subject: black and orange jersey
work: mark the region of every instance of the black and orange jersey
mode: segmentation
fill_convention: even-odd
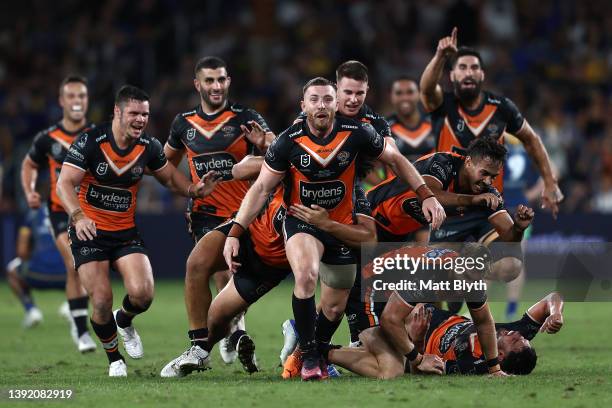
[[[286,257],[285,246],[283,231],[283,224],[286,213],[286,207],[283,200],[284,190],[281,184],[276,190],[269,200],[265,209],[249,226],[250,237],[256,252],[264,263],[277,268],[286,268],[290,266]],[[355,213],[368,216],[371,216],[370,206],[361,187],[357,185],[355,187]]]
[[[428,224],[422,211],[421,204],[417,197],[415,192],[401,179],[396,176],[391,177],[375,186],[367,192],[367,197],[372,209],[372,215],[376,222],[378,230],[382,229],[385,232],[379,236],[379,241],[394,242],[405,242],[409,234],[419,230]]]
[[[63,207],[59,198],[56,193],[56,186],[62,164],[70,146],[78,134],[94,127],[94,124],[88,124],[82,128],[74,132],[69,132],[59,123],[38,133],[35,137],[32,145],[28,153],[29,158],[40,167],[47,166],[50,173],[50,192],[48,202],[50,211],[64,211]]]
[[[461,191],[459,187],[459,173],[465,161],[465,156],[453,153],[444,153],[440,152],[424,156],[416,161],[414,165],[421,175],[435,177],[442,185],[442,189],[453,193],[462,194],[475,194],[470,191]],[[502,211],[506,211],[502,197],[498,190],[494,186],[490,186],[482,193],[490,193],[496,196],[499,200],[499,206],[495,209],[486,206],[450,207],[444,208],[448,217],[460,216],[463,217],[476,216],[481,217],[485,215],[489,218]]]
[[[475,324],[468,317],[453,315],[449,312],[434,309],[434,314],[438,314],[448,318],[441,321],[434,327],[430,327],[427,333],[425,353],[434,354],[446,361],[446,374],[487,374],[488,370],[485,357],[480,344]],[[526,313],[519,320],[507,323],[495,323],[496,331],[504,330],[520,332],[522,336],[528,340],[532,340],[537,334],[542,324],[537,322]],[[432,317],[432,321],[437,320]]]
[[[146,168],[154,172],[160,170],[168,163],[160,142],[144,134],[130,147],[122,149],[117,146],[112,132],[111,125],[107,124],[96,128],[80,135],[71,146],[64,161],[64,165],[72,166],[85,172],[84,176],[79,188],[78,198],[82,209],[86,216],[94,221],[98,229],[106,231],[120,231],[135,227],[134,218],[138,186]]]
[[[264,263],[277,268],[285,268],[289,266],[286,256],[284,239],[282,229],[286,211],[286,207],[283,200],[283,186],[278,186],[268,203],[266,209],[250,224],[249,229],[250,237],[256,252]]]
[[[247,181],[232,180],[232,167],[247,155],[258,153],[256,147],[246,138],[241,129],[241,125],[249,126],[248,122],[257,121],[267,133],[270,129],[262,117],[255,111],[234,103],[228,103],[225,109],[213,115],[208,115],[203,112],[201,105],[189,112],[178,114],[172,123],[167,144],[172,149],[186,151],[192,181],[196,181],[209,171],[213,170],[219,172],[223,179],[209,196],[193,200],[190,204],[191,211],[204,213],[226,218],[232,216],[237,211],[249,185]]]
[[[356,172],[359,161],[378,158],[384,151],[385,139],[369,124],[340,117],[336,117],[331,133],[323,139],[312,135],[305,120],[296,123],[283,132],[272,142],[266,154],[264,164],[275,173],[287,173],[284,180],[285,188],[284,200],[286,205],[301,204],[308,206],[315,204],[327,209],[332,220],[346,224],[352,224],[354,220],[354,207]]]
[[[435,110],[430,113],[432,122],[433,132],[437,136],[436,151],[441,152],[452,152],[465,155],[465,150],[475,138],[486,136],[498,139],[500,143],[504,142],[502,137],[504,132],[515,134],[524,126],[525,120],[514,103],[508,98],[484,91],[481,106],[473,111],[462,108],[457,97],[452,93],[444,93],[442,104]],[[494,184],[498,190],[502,191],[504,177],[500,176]]]
[[[395,113],[387,118],[390,128],[392,136],[401,154],[411,161],[411,162],[424,155],[434,152],[436,147],[436,139],[432,132],[432,125],[428,115],[422,115],[418,124],[414,127],[410,127],[401,122],[399,118]]]
[[[365,123],[369,123],[374,129],[377,133],[384,137],[391,137],[391,130],[389,124],[385,118],[385,117],[379,114],[374,111],[366,104],[364,104],[356,115],[352,117],[345,116],[338,112],[336,113],[337,117],[341,117],[354,120]],[[301,112],[296,120],[296,122],[300,120],[306,120],[306,116],[307,116],[305,112]]]
[[[392,133],[388,122],[383,115],[381,115],[374,111],[365,103],[361,108],[356,116],[349,119],[356,120],[362,122],[371,124],[375,131],[380,135],[384,137],[391,137]]]

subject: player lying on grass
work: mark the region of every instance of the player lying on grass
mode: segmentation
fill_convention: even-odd
[[[449,217],[462,219],[462,229],[456,228],[452,237],[445,234],[434,240],[439,231],[433,233],[432,242],[452,242],[479,241],[488,245],[494,259],[488,279],[510,281],[519,274],[523,264],[523,258],[520,243],[524,231],[532,222],[535,213],[529,208],[520,204],[513,218],[507,211],[500,193],[492,184],[501,172],[507,150],[492,138],[477,138],[470,144],[465,156],[449,153],[436,153],[421,157],[414,164],[443,206]],[[378,242],[412,242],[414,233],[428,224],[423,215],[416,195],[408,185],[394,175],[368,191],[367,196],[377,228]],[[373,302],[373,291],[362,291],[361,276],[358,275],[347,302],[346,314],[351,334],[351,342],[357,344],[360,331],[379,324],[384,302]],[[480,236],[497,238],[494,243],[481,241]],[[463,302],[454,302],[460,306]]]
[[[414,309],[406,321],[406,331],[414,343],[416,350],[426,356],[432,354],[443,359],[445,374],[485,374],[489,372],[476,331],[474,322],[466,317],[452,314],[431,304],[419,304]],[[552,292],[528,309],[520,320],[512,322],[495,324],[499,362],[503,371],[507,373],[523,375],[531,373],[536,365],[537,355],[530,342],[538,333],[545,332],[551,334],[557,333],[563,327],[563,299],[559,293]],[[380,327],[373,327],[362,332],[360,336],[362,347],[356,348],[330,348],[327,354],[328,361],[363,376],[385,379],[397,377],[407,372],[406,358],[395,349],[384,332]]]
[[[287,211],[283,201],[283,188],[279,186],[269,199],[266,208],[249,227],[247,232],[240,237],[240,250],[232,265],[236,270],[228,284],[212,301],[208,314],[208,337],[192,341],[192,346],[180,356],[169,362],[159,374],[163,377],[182,377],[194,371],[208,368],[210,363],[209,354],[213,346],[228,334],[232,320],[246,311],[248,307],[278,285],[291,271],[286,257],[282,229],[282,222]],[[363,242],[376,241],[374,221],[369,217],[370,212],[363,190],[359,189],[356,193],[355,217],[358,223],[352,225],[335,222],[330,219],[327,211],[316,206],[312,208],[292,206],[289,211],[299,218],[318,226],[349,246],[356,247]],[[195,245],[208,255],[200,267],[206,272],[228,267],[222,253],[226,239],[233,225],[233,220],[218,226],[207,234]],[[259,371],[254,353],[255,346],[252,340],[244,330],[238,330],[230,335],[231,346],[237,350],[239,359],[248,373]],[[232,172],[235,180],[245,180],[257,178],[263,162],[263,157],[249,156],[233,167]],[[322,280],[326,279],[322,273]]]
[[[491,269],[491,254],[485,246],[475,243],[463,244],[440,244],[425,246],[404,246],[398,249],[381,254],[365,265],[362,271],[364,290],[376,288],[379,293],[377,298],[388,298],[381,319],[381,326],[391,350],[396,350],[399,356],[404,356],[410,363],[411,371],[443,374],[443,361],[421,356],[406,332],[405,322],[413,309],[418,303],[451,299],[465,299],[483,342],[485,353],[492,374],[503,375],[496,358],[497,354],[494,323],[487,304],[486,287],[483,278],[489,274]],[[294,376],[301,364],[302,352],[297,350],[285,361],[283,378]],[[422,263],[413,264],[414,267],[392,266],[387,262],[402,258],[420,259]],[[423,286],[422,282],[429,282],[430,286]],[[471,257],[471,263],[463,262]],[[383,292],[391,292],[390,296]],[[456,283],[462,283],[458,288]],[[385,261],[379,264],[378,260]]]

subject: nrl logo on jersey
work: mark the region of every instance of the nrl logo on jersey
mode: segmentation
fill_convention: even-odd
[[[301,166],[307,167],[310,165],[311,161],[311,156],[308,154],[304,154],[300,156],[300,162]]]
[[[191,128],[187,131],[186,136],[187,141],[193,141],[196,135],[196,131],[195,128]]]
[[[461,119],[458,120],[456,128],[458,132],[462,132],[465,128],[465,122]]]
[[[108,167],[108,165],[105,161],[104,163],[99,163],[96,169],[96,173],[101,176],[105,175],[107,171]]]

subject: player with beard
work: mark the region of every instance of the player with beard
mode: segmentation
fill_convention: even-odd
[[[494,243],[490,248],[495,259],[490,277],[497,280],[512,281],[520,272],[523,264],[520,243],[524,231],[529,227],[534,216],[533,210],[525,206],[520,206],[513,217],[507,212],[500,194],[491,184],[501,171],[506,155],[504,146],[489,138],[478,138],[470,144],[465,157],[451,153],[436,153],[422,157],[414,165],[446,210],[447,216],[465,219],[466,227],[449,241],[456,242],[468,241],[494,231],[505,244]],[[372,208],[372,216],[376,221],[378,242],[412,242],[413,233],[427,225],[415,193],[400,179],[395,176],[369,190],[367,196]],[[364,287],[362,292],[360,275],[356,280],[350,294],[346,312],[351,335],[351,344],[358,345],[359,332],[378,324],[385,303],[374,301],[375,294],[371,288]],[[486,225],[486,229],[482,231],[482,225]]]
[[[413,343],[419,354],[425,357],[435,356],[443,360],[443,373],[448,374],[486,374],[490,372],[486,364],[474,321],[466,317],[455,315],[437,308],[431,304],[418,304],[407,319],[405,335],[409,342]],[[536,353],[530,342],[538,333],[554,334],[560,331],[563,325],[563,300],[558,293],[553,292],[529,308],[520,319],[512,322],[495,324],[498,355],[497,359],[503,372],[518,375],[527,375],[535,368],[537,360]],[[361,335],[364,348],[340,348],[330,347],[327,352],[328,361],[348,369],[363,376],[384,379],[392,378],[403,375],[406,370],[404,357],[394,349],[387,337],[379,326],[365,330]]]
[[[66,270],[66,279],[65,292],[70,311],[71,325],[71,335],[80,352],[94,351],[96,346],[87,329],[88,301],[87,294],[82,286],[74,266],[67,235],[68,215],[55,191],[58,178],[63,161],[70,146],[78,134],[94,126],[87,122],[86,116],[88,108],[88,92],[86,79],[79,76],[72,75],[65,78],[60,85],[59,92],[59,103],[62,108],[63,116],[62,120],[53,126],[37,134],[29,151],[22,162],[21,175],[21,182],[28,206],[34,209],[41,207],[41,196],[35,189],[38,176],[38,172],[41,167],[47,166],[50,178],[50,192],[47,204],[51,223],[51,228],[57,248],[63,258]]]
[[[286,256],[283,234],[283,222],[286,212],[283,197],[283,189],[280,185],[269,199],[265,208],[249,227],[249,231],[240,237],[240,250],[237,262],[240,264],[228,284],[212,301],[208,316],[209,333],[207,340],[199,341],[187,351],[167,364],[159,374],[163,377],[182,377],[196,370],[203,370],[209,367],[210,361],[209,354],[213,346],[227,334],[231,321],[275,287],[291,272]],[[356,186],[355,197],[355,224],[343,224],[330,220],[327,210],[320,208],[313,209],[302,206],[295,208],[297,217],[328,232],[348,246],[355,247],[364,242],[376,242],[376,237],[374,221],[370,218],[370,208],[364,192],[360,186]],[[223,256],[224,241],[233,225],[233,221],[227,221],[207,234],[198,244],[206,246],[207,262],[200,267],[210,270],[227,267]],[[238,352],[239,359],[248,374],[259,370],[254,353],[254,343],[246,331],[241,329],[231,334],[230,342]],[[235,179],[246,180],[256,180],[263,163],[263,157],[248,156],[233,167],[232,172]]]
[[[361,122],[370,124],[378,134],[384,137],[391,137],[391,131],[385,118],[371,109],[365,102],[369,88],[368,82],[369,80],[367,67],[361,62],[354,60],[349,60],[339,65],[336,70],[336,77],[338,108],[337,115]],[[374,185],[382,180],[377,174],[379,169],[372,169],[363,180],[370,185]],[[303,111],[298,118],[298,120],[306,120],[306,115]],[[364,166],[368,168],[373,167],[373,163],[364,163]],[[378,164],[376,167],[382,167]]]
[[[200,104],[189,112],[178,114],[172,124],[169,137],[164,148],[168,160],[177,166],[185,155],[187,156],[191,179],[197,181],[208,171],[214,170],[222,174],[222,180],[210,196],[190,201],[189,213],[189,230],[194,240],[194,247],[186,263],[185,290],[185,301],[189,323],[188,337],[193,345],[197,341],[203,341],[208,336],[207,317],[212,297],[209,285],[210,269],[200,267],[206,260],[207,255],[203,245],[197,245],[202,237],[236,213],[248,188],[248,182],[232,179],[232,166],[250,154],[262,154],[274,136],[263,119],[256,111],[227,100],[231,81],[225,62],[217,57],[208,56],[199,60],[195,67],[194,85],[200,96]],[[231,345],[228,338],[221,341],[219,349],[224,363],[233,363],[239,354]],[[217,289],[221,290],[229,280],[229,271],[213,271]],[[236,320],[233,330],[244,329],[244,317],[240,316]]]
[[[156,179],[176,193],[190,197],[204,197],[212,191],[216,184],[216,174],[208,171],[197,184],[190,183],[182,173],[168,163],[160,143],[146,134],[145,129],[149,119],[149,96],[137,87],[125,85],[116,94],[113,121],[81,134],[70,147],[62,166],[56,189],[63,206],[69,215],[69,239],[76,270],[93,304],[91,323],[105,350],[109,363],[109,377],[127,376],[127,367],[118,349],[117,332],[122,336],[127,353],[133,358],[143,358],[142,342],[132,323],[135,316],[146,311],[152,303],[154,290],[153,273],[145,247],[136,227],[134,217],[139,183],[146,171],[151,172]],[[121,274],[127,293],[119,310],[112,311],[113,295],[109,274],[111,266]]]
[[[357,168],[361,159],[378,159],[389,165],[414,188],[422,202],[423,213],[436,229],[444,218],[444,211],[414,168],[397,150],[387,146],[386,141],[369,124],[335,116],[338,105],[334,83],[322,78],[314,78],[303,87],[302,109],[307,115],[307,119],[296,123],[276,138],[267,151],[265,161],[258,178],[247,193],[225,242],[224,257],[231,270],[236,270],[232,257],[237,256],[240,246],[238,238],[244,233],[278,183],[285,178],[285,204],[290,209],[283,226],[286,243],[287,258],[296,279],[292,303],[301,349],[304,353],[304,362],[301,373],[304,380],[320,379],[322,375],[319,345],[328,343],[340,323],[350,288],[353,284],[355,275],[355,258],[350,249],[325,232],[291,214],[293,206],[318,206],[327,209],[331,220],[345,224],[353,224],[354,192]],[[314,293],[320,270],[322,279],[321,310],[317,318]]]
[[[469,48],[457,48],[457,29],[453,28],[451,36],[440,39],[435,55],[425,69],[421,78],[421,101],[431,116],[434,132],[438,139],[436,150],[442,152],[451,152],[463,154],[465,149],[474,138],[486,136],[499,140],[507,132],[516,136],[525,146],[527,152],[538,168],[544,182],[544,189],[542,193],[542,207],[551,209],[554,218],[558,212],[558,204],[564,199],[552,170],[549,157],[541,140],[521,114],[514,103],[509,99],[482,89],[485,77],[482,59],[479,53]],[[451,63],[450,79],[453,85],[453,92],[444,92],[439,84],[447,60]],[[494,186],[503,193],[501,176]]]

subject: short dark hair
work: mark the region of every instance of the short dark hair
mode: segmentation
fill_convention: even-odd
[[[315,77],[307,82],[303,87],[303,95],[304,95],[309,87],[314,86],[329,86],[333,87],[334,90],[337,90],[336,84],[333,82],[323,77]]]
[[[87,88],[88,84],[88,83],[86,78],[82,76],[74,74],[70,74],[63,79],[60,84],[59,90],[60,94],[64,91],[63,90],[64,86],[70,83],[80,83],[86,86]]]
[[[391,83],[391,86],[397,82],[402,81],[407,81],[416,83],[417,89],[420,87],[419,80],[415,77],[408,75],[401,75],[396,77],[395,77]]]
[[[368,70],[366,66],[362,63],[358,61],[354,60],[349,60],[339,65],[336,71],[336,81],[339,82],[341,78],[345,77],[359,81],[368,82]]]
[[[507,154],[507,150],[505,146],[492,137],[486,136],[479,137],[472,141],[468,146],[466,156],[469,156],[473,159],[482,159],[488,157],[495,162],[503,163],[505,161]]]
[[[139,88],[131,85],[123,85],[116,94],[115,99],[115,105],[119,105],[127,102],[131,100],[142,101],[149,101],[150,97],[146,92]]]
[[[195,66],[194,73],[197,77],[197,73],[202,69],[210,69],[227,68],[225,61],[218,57],[214,56],[205,56],[198,61]]]
[[[537,361],[537,355],[534,348],[527,346],[518,352],[514,351],[509,352],[501,362],[500,365],[503,371],[509,374],[522,375],[526,375],[532,372],[536,365]]]
[[[479,62],[481,69],[485,69],[484,68],[483,60],[479,52],[472,48],[468,47],[460,47],[457,52],[454,56],[452,60],[451,66],[453,69],[456,65],[459,58],[465,56],[473,56],[477,58]]]

